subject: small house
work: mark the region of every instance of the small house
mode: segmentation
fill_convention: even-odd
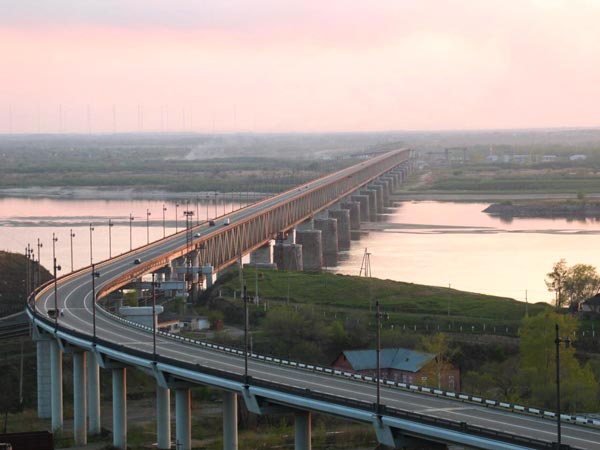
[[[581,315],[592,316],[596,316],[600,315],[600,293],[586,300],[579,304],[579,311]]]
[[[448,364],[442,364],[434,354],[402,348],[387,348],[380,351],[380,371],[382,379],[410,384],[427,385],[452,391],[460,391],[460,373],[459,369]],[[377,377],[377,350],[354,350],[352,351],[343,351],[334,362],[332,366],[336,369],[372,377]]]

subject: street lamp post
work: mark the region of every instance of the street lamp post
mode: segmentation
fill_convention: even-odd
[[[149,218],[151,214],[151,213],[148,208],[147,211],[146,215],[147,219],[147,244],[149,244]]]
[[[155,362],[157,358],[156,347],[156,320],[157,322],[156,315],[156,287],[155,274],[153,271],[152,276],[152,308],[153,330],[153,359]]]
[[[176,203],[175,206],[175,217],[176,233],[178,232],[178,211],[179,203]]]
[[[248,330],[249,326],[248,321],[248,300],[246,286],[244,283],[243,289],[243,293],[242,297],[244,304],[244,334],[245,338],[244,351],[244,383],[245,387],[249,387],[248,366],[248,353],[249,347]]]
[[[97,341],[96,332],[96,309],[95,286],[95,279],[100,277],[100,272],[95,271],[95,266],[92,262],[91,268],[92,268],[91,272],[92,280],[92,300],[93,322],[93,344],[96,345],[96,339]]]
[[[215,190],[214,196],[215,194],[215,213],[214,217],[216,218],[218,214],[217,209],[218,204],[217,202],[217,198],[218,194]]]
[[[26,276],[25,280],[26,288],[26,294],[28,298],[32,290],[31,287],[31,276],[30,272],[34,269],[33,268],[30,263],[31,263],[30,258],[30,251],[29,244],[25,247],[26,265]]]
[[[41,260],[40,262],[41,248],[43,247],[43,243],[41,242],[39,238],[37,240],[37,249],[38,249],[37,253],[38,257],[37,272],[37,286],[41,285]],[[35,287],[35,282],[33,288],[37,287],[36,286]]]
[[[73,258],[73,239],[75,236],[75,234],[71,228],[70,231],[70,257],[71,267],[71,271],[72,273],[74,269]]]
[[[559,358],[560,343],[565,343],[565,348],[570,348],[571,343],[571,339],[569,337],[565,338],[559,338],[559,325],[557,324],[555,325],[556,335],[555,339],[556,353],[556,397],[557,395],[556,403],[557,413],[556,411],[557,425],[557,439],[558,449],[562,448],[561,447],[561,422],[560,391],[560,356]]]
[[[381,318],[388,318],[388,314],[382,314],[380,310],[380,305],[379,301],[376,301],[376,309],[377,331],[377,340],[376,357],[377,361],[376,388],[376,412],[379,418],[381,415],[381,400],[380,395],[381,373],[381,357],[380,359],[381,351]]]
[[[132,251],[132,223],[134,219],[133,215],[130,212],[129,219],[129,234],[130,240],[130,251]]]
[[[197,220],[196,224],[199,225],[199,198],[200,197],[196,196],[196,214]]]
[[[54,307],[55,323],[55,333],[58,329],[58,319],[59,313],[57,295],[57,271],[61,270],[61,266],[57,264],[55,252],[55,244],[58,240],[58,239],[53,232],[52,242],[53,250],[53,265],[54,287],[54,303],[55,309]]]
[[[89,226],[90,234],[90,264],[93,264],[93,234],[94,228],[92,223],[91,222]]]
[[[109,244],[109,259],[112,258],[112,243],[111,230],[114,225],[114,222],[113,224],[110,218],[109,218],[108,222],[108,226]]]
[[[166,236],[166,227],[165,214],[167,209],[163,203],[162,209],[162,213],[163,231],[163,238],[167,237]]]

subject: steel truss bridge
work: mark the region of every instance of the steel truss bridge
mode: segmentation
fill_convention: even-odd
[[[175,392],[176,440],[181,450],[191,448],[191,425],[190,388],[199,384],[223,390],[223,445],[226,450],[237,449],[237,396],[241,397],[250,411],[260,414],[293,413],[295,417],[295,444],[297,449],[310,449],[310,413],[319,412],[373,425],[380,443],[401,448],[444,448],[448,442],[473,448],[517,450],[529,448],[542,449],[556,448],[555,421],[549,416],[512,412],[468,397],[451,399],[439,392],[386,382],[381,383],[381,407],[377,410],[374,404],[376,392],[375,380],[331,370],[262,356],[173,336],[131,323],[110,314],[95,304],[97,300],[149,273],[160,270],[192,251],[199,252],[202,263],[221,269],[235,263],[240,256],[260,247],[281,231],[289,229],[391,171],[410,171],[411,150],[403,149],[386,153],[295,188],[222,217],[231,220],[228,226],[202,224],[90,267],[73,272],[43,286],[32,295],[28,310],[38,348],[38,402],[47,404],[49,412],[37,412],[51,417],[54,431],[63,428],[62,355],[66,352],[73,355],[74,433],[76,444],[86,444],[88,433],[100,432],[99,368],[112,375],[113,443],[118,449],[127,447],[127,369],[136,368],[154,377],[157,383],[157,448],[171,448],[170,393]],[[564,422],[562,429],[563,448],[600,449],[600,429]],[[140,265],[133,264],[134,258],[142,261]]]

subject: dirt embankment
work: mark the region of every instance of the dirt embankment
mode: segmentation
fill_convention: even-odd
[[[539,202],[532,202],[514,203],[510,202],[502,203],[494,203],[483,211],[489,214],[504,217],[528,217],[533,218],[537,217],[546,218],[600,218],[600,202],[576,201],[563,201],[559,202],[553,201],[541,201]]]

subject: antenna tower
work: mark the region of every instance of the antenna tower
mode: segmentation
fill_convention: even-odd
[[[370,278],[371,276],[371,272],[370,257],[371,253],[369,253],[367,248],[365,248],[365,249],[361,265],[359,276],[364,276]]]

